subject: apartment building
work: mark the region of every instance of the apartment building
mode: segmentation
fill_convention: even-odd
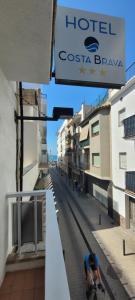
[[[110,92],[111,112],[111,125],[112,147],[112,172],[113,194],[113,211],[114,217],[117,223],[127,228],[132,228],[130,229],[135,230],[135,105],[134,101],[135,93],[135,77],[132,77],[121,90],[114,93]]]
[[[63,155],[61,153],[61,157],[63,156],[65,166],[65,171],[69,178],[73,180],[73,181],[76,180],[79,184],[80,180],[80,146],[79,142],[80,130],[80,125],[79,127],[80,122],[84,119],[91,109],[91,105],[88,105],[82,104],[80,111],[74,115],[74,117],[66,121],[68,122],[64,122],[59,131],[57,142],[58,146],[58,156],[60,157],[59,152],[60,154],[61,149],[65,149]],[[63,139],[61,140],[60,136],[62,137],[63,135]],[[61,168],[62,166],[62,158],[61,160]]]
[[[94,107],[82,105],[80,112],[76,114],[73,118],[68,121],[66,125],[61,128],[61,136],[64,135],[63,143],[65,143],[65,150],[62,156],[62,159],[66,165],[65,169],[68,176],[70,178],[74,181],[78,182],[80,189],[87,193],[92,195],[106,207],[108,213],[112,218],[113,214],[112,199],[111,176],[111,167],[110,132],[110,104],[105,104],[96,108]],[[58,146],[60,142],[58,138]]]
[[[81,119],[81,115],[80,113],[76,113],[72,119],[70,119],[67,125],[67,129],[66,144],[66,156],[67,170],[68,170],[67,174],[70,179],[71,177],[74,182],[75,180],[78,182],[79,182],[80,173],[79,166],[79,124]]]
[[[81,173],[81,180],[83,183],[83,188],[85,192],[91,194],[107,208],[109,214],[112,215],[112,201],[109,195],[109,191],[111,176],[110,153],[110,105],[106,104],[101,106],[94,109],[80,124],[81,129],[80,140],[80,145],[82,150],[81,163],[80,161]]]
[[[65,120],[62,125],[58,131],[57,138],[57,145],[58,161],[58,165],[63,171],[67,173],[66,156],[66,131],[67,133],[66,129],[67,123],[69,121]]]
[[[80,130],[79,142],[80,154],[79,164],[80,172],[80,179],[81,189],[86,192],[87,192],[85,171],[90,169],[90,144],[89,127],[89,119],[86,119],[86,122],[85,120],[83,121],[79,124]]]

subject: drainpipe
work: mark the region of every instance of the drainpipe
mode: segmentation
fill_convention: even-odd
[[[18,122],[16,122],[16,190],[18,193],[19,189],[19,178],[18,174],[19,176],[18,164],[19,158],[18,160],[19,154],[19,148],[18,150],[19,144],[18,146],[19,142],[18,144],[19,139],[18,126]]]
[[[19,82],[19,90],[20,106],[20,116],[22,117],[20,121],[20,191],[23,191],[23,169],[24,153],[24,127],[23,112],[23,102],[22,87],[22,82]]]

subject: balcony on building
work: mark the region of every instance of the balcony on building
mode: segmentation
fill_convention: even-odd
[[[124,126],[124,138],[127,139],[135,139],[135,115],[133,115],[123,120]]]
[[[82,162],[80,162],[80,168],[83,170],[89,170],[90,167],[90,163],[88,158],[86,161]]]
[[[83,149],[89,149],[90,142],[89,139],[85,139],[87,140],[80,141],[80,145],[81,149],[85,148]]]
[[[88,147],[89,149],[89,123],[85,124],[87,125],[83,125],[85,126],[81,128],[80,136],[79,140],[80,146],[81,148]]]
[[[65,142],[66,154],[69,153],[71,153],[72,149],[72,134],[71,136],[70,131],[65,137]]]
[[[81,156],[80,167],[82,170],[89,170],[90,166],[90,161],[89,157],[90,153],[90,147],[89,130],[89,123],[88,123],[86,124],[85,125],[85,126],[81,128],[81,131],[79,140],[79,144],[81,152]]]
[[[6,300],[7,299],[19,299],[23,293],[25,299],[37,299],[39,300],[44,299],[48,300],[54,299],[54,294],[56,295],[56,299],[63,300],[63,299],[68,300],[70,299],[69,289],[68,285],[62,245],[61,243],[57,217],[57,213],[55,205],[55,199],[52,191],[50,187],[51,185],[51,180],[49,176],[46,182],[46,189],[42,190],[27,192],[18,192],[7,194],[6,199],[9,208],[8,231],[8,255],[6,265],[6,275],[3,283],[0,289],[0,299]],[[58,268],[59,270],[59,276],[57,276]],[[52,245],[52,240],[53,242],[53,248]]]
[[[129,171],[127,172],[126,173],[126,190],[130,192],[131,194],[135,194],[135,171]]]

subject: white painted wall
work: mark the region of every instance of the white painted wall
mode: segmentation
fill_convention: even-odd
[[[16,84],[8,81],[0,69],[0,169],[1,173],[0,186],[0,285],[4,276],[5,268],[5,262],[7,257],[8,249],[8,202],[5,198],[5,195],[9,192],[14,192],[16,189],[16,125],[14,121],[14,112],[16,104],[15,94]]]
[[[113,207],[116,212],[118,212],[121,216],[125,217],[125,193],[123,191],[116,189],[118,188],[113,187]]]
[[[107,208],[108,208],[108,195],[107,191],[98,186],[99,185],[93,184],[93,193],[94,197],[98,200]]]
[[[47,144],[43,143],[42,144],[43,140],[43,139],[47,140],[47,121],[43,122],[44,121],[40,121],[39,124],[40,137],[40,141],[39,146],[40,144],[39,151],[39,163],[42,163],[47,164],[48,160],[47,152],[46,154],[44,154],[42,152],[42,150],[47,150]],[[41,93],[41,101],[40,106],[41,112],[41,116],[44,115],[46,116],[47,114],[47,99],[45,93],[43,96]]]
[[[135,141],[128,139],[128,140],[123,138],[124,134],[124,125],[123,125],[119,127],[118,122],[118,113],[121,109],[126,108],[125,117],[126,118],[135,114],[135,78],[132,78],[126,85],[126,86],[116,93],[115,94],[111,100],[111,120],[112,142],[112,180],[114,185],[116,186],[113,190],[114,206],[117,212],[123,216],[125,216],[125,195],[124,191],[120,191],[116,187],[123,189],[124,190],[125,188],[125,172],[128,171],[134,171],[135,169]],[[122,152],[126,152],[127,154],[127,169],[125,170],[119,168],[119,153]]]
[[[24,122],[24,167],[25,167],[33,163],[33,162],[38,160],[38,129],[38,125],[37,121],[27,121],[29,122]]]
[[[5,271],[5,266],[6,260],[8,255],[12,249],[12,216],[11,205],[8,206],[10,200],[10,204],[12,199],[8,200],[5,197],[7,193],[11,193],[16,191],[16,124],[14,120],[14,112],[16,109],[16,98],[15,94],[16,90],[16,83],[10,82],[6,79],[2,71],[0,69],[0,169],[1,173],[0,188],[0,286],[3,279]],[[31,166],[33,167],[28,170],[28,172],[23,175],[23,191],[30,191],[34,188],[39,172],[38,167],[39,151],[42,145],[38,145],[41,141],[41,137],[38,122],[29,121],[24,123],[24,171],[26,171],[26,167]],[[28,106],[24,108],[24,114],[29,115],[33,115],[34,111],[32,106]]]
[[[66,150],[66,145],[65,140],[66,132],[67,120],[65,120],[62,124],[58,132],[57,143],[57,151],[58,157],[61,161],[61,157],[63,157],[64,158]]]
[[[33,190],[37,179],[39,174],[38,164],[36,164],[32,169],[23,176],[23,191],[31,191]]]

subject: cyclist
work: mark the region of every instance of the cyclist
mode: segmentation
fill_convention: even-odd
[[[96,288],[96,282],[99,289],[103,289],[101,290],[104,291],[104,289],[101,282],[101,276],[99,268],[99,259],[97,255],[94,253],[92,252],[90,253],[84,257],[84,267],[87,283],[88,287]]]

